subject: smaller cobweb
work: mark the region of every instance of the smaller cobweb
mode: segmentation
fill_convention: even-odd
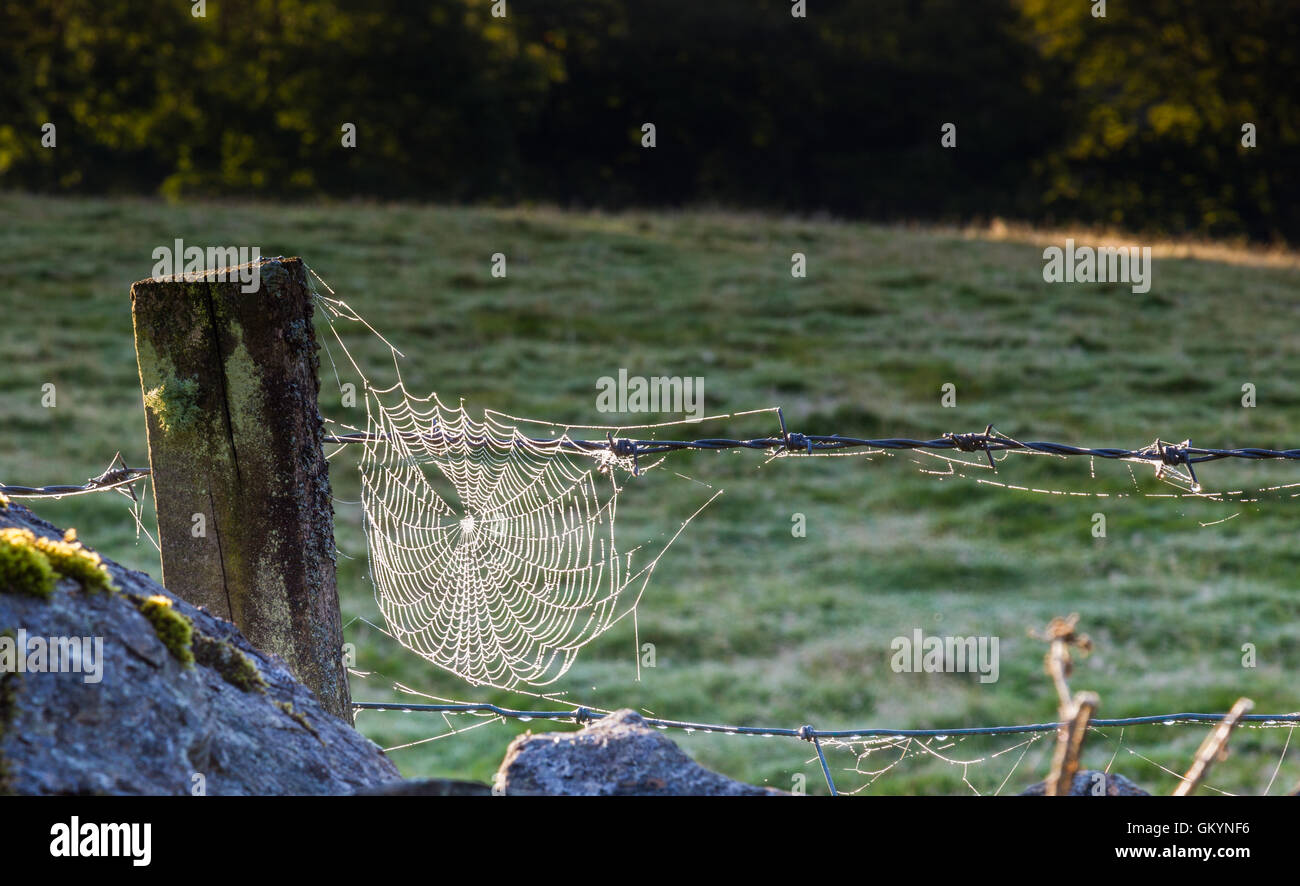
[[[983,795],[1019,794],[1042,780],[1049,771],[1056,742],[1054,729],[1044,728],[1030,733],[995,734],[956,728],[949,735],[935,729],[924,735],[884,734],[821,736],[829,780],[841,796],[926,792]],[[1123,776],[1151,794],[1167,794],[1180,783],[1189,760],[1213,724],[1173,717],[1136,726],[1090,725],[1080,769]],[[385,720],[385,753],[417,752],[420,748],[485,728],[509,735],[519,731],[511,722],[527,723],[536,719],[531,713],[508,716],[491,710],[426,712],[416,709],[421,704],[464,705],[472,700],[427,693],[372,669],[352,668],[352,677],[390,691],[398,724]],[[1292,748],[1296,722],[1285,719],[1239,723],[1232,756],[1251,761],[1228,772],[1217,767],[1199,789],[1215,795],[1295,793],[1296,769]],[[790,781],[771,779],[772,786],[825,793],[821,761],[802,739],[763,732],[740,734],[738,726],[721,724],[708,715],[704,723],[674,721],[671,728],[660,720],[656,728],[671,731],[673,740],[719,755],[738,752],[723,745],[772,741],[778,744],[764,751],[766,760],[783,759]],[[549,721],[556,729],[579,728],[577,713],[611,714],[612,708],[578,702],[565,691],[532,692],[520,689],[521,704],[529,709],[545,707],[562,715]],[[397,639],[386,630],[359,617],[348,623],[371,628],[380,638]],[[667,717],[673,712],[639,709],[646,718]],[[390,716],[394,714],[362,710],[358,716]],[[565,711],[575,716],[572,721],[562,718]]]

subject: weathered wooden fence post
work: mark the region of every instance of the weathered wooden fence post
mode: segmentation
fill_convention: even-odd
[[[146,412],[149,452],[162,553],[163,585],[180,597],[234,622],[252,643],[283,658],[326,708],[351,723],[350,695],[342,653],[342,635],[334,559],[333,511],[318,408],[318,349],[312,323],[313,305],[303,262],[294,258],[257,261],[260,285],[246,293],[234,268],[192,282],[180,276],[134,283],[131,290],[136,349]]]

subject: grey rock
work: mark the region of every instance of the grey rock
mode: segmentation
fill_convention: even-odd
[[[1068,796],[1148,796],[1150,794],[1122,775],[1091,770],[1082,770],[1075,773]],[[1046,780],[1033,785],[1022,792],[1022,796],[1046,796]],[[1105,787],[1103,795],[1096,793],[1096,787],[1104,781]]]
[[[246,641],[234,625],[178,599],[144,573],[129,570],[104,559],[120,594],[86,593],[75,581],[62,580],[49,600],[20,595],[0,587],[0,633],[25,630],[30,637],[103,637],[103,680],[88,684],[81,673],[0,673],[0,790],[23,794],[189,794],[201,774],[207,794],[345,794],[400,779],[398,771],[375,744],[320,706],[313,693],[295,679],[281,659],[263,654]],[[266,687],[242,689],[201,661],[187,668],[166,647],[131,598],[164,595],[192,622],[194,631],[238,649],[258,668]],[[58,539],[64,533],[13,501],[0,512],[0,527],[26,527],[41,536]]]
[[[625,709],[613,713],[576,732],[526,733],[512,741],[495,778],[498,791],[506,795],[580,795],[584,796],[643,795],[783,796],[785,791],[741,783],[701,767],[660,731],[649,726],[637,712]]]
[[[449,779],[412,779],[393,782],[358,790],[356,795],[375,796],[489,796],[493,793],[490,786],[479,782]]]

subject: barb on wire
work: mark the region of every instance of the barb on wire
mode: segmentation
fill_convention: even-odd
[[[56,485],[36,486],[0,484],[0,494],[13,498],[57,498],[112,490],[116,490],[135,501],[136,497],[132,484],[149,476],[151,472],[149,468],[134,468],[127,466],[119,451],[103,473],[78,485]]]
[[[798,730],[799,737],[804,740],[809,741],[814,745],[831,796],[839,796],[838,791],[834,782],[817,732],[812,725],[805,725]]]

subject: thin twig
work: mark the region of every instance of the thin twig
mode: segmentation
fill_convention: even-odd
[[[1046,785],[1046,796],[1065,796],[1070,794],[1075,774],[1078,770],[1081,748],[1091,719],[1099,704],[1099,697],[1095,692],[1084,691],[1077,694],[1072,702],[1073,716],[1058,731],[1058,740],[1053,758],[1052,769]]]
[[[1054,618],[1040,637],[1050,643],[1049,650],[1045,657],[1045,667],[1057,691],[1060,724],[1057,730],[1057,743],[1045,789],[1046,796],[1069,795],[1082,745],[1090,721],[1099,704],[1099,697],[1094,692],[1081,692],[1072,698],[1068,684],[1068,678],[1072,671],[1071,646],[1086,654],[1092,647],[1090,637],[1075,630],[1079,616],[1075,613],[1066,618]]]
[[[1235,703],[1225,717],[1216,726],[1202,743],[1188,772],[1174,791],[1172,796],[1187,796],[1193,793],[1207,774],[1214,761],[1224,759],[1227,754],[1227,744],[1232,732],[1243,716],[1253,709],[1253,700],[1242,696]]]

